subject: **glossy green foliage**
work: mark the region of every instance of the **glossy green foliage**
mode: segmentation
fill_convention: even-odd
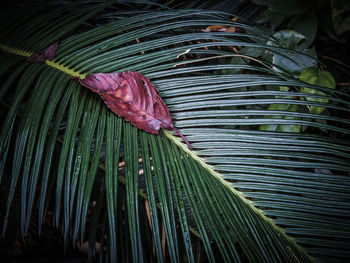
[[[316,66],[317,64],[317,59],[310,54],[312,51],[301,47],[301,41],[307,37],[295,31],[291,30],[281,30],[273,35],[275,41],[271,40],[267,42],[267,45],[276,46],[281,46],[287,50],[285,50],[277,53],[273,53],[272,62],[275,65],[274,70],[279,71],[283,70],[298,76],[302,70],[307,67]]]
[[[328,71],[319,69],[314,67],[310,67],[303,70],[300,76],[300,80],[310,84],[316,85],[333,89],[335,88],[335,81],[333,77]],[[303,88],[299,89],[303,92],[312,94],[321,95],[326,95],[321,91],[316,90],[314,89],[301,87]],[[309,112],[311,113],[318,114],[322,113],[325,109],[324,107],[310,106],[309,108]],[[324,103],[328,103],[328,99],[324,98],[325,99],[319,98],[310,98],[306,97],[307,100],[320,102]]]
[[[330,37],[335,39],[340,42],[345,43],[346,41],[346,36],[344,33],[350,31],[350,2],[346,0],[308,0],[304,1],[288,0],[281,1],[277,0],[253,0],[253,2],[260,6],[264,6],[265,10],[260,15],[259,22],[263,23],[267,22],[272,29],[275,30],[287,29],[296,31],[302,34],[306,37],[303,41],[302,46],[307,49],[314,42],[317,32],[322,31]]]
[[[79,241],[89,241],[89,257],[100,261],[142,262],[194,262],[199,261],[222,262],[309,262],[315,259],[334,262],[350,259],[346,244],[350,242],[349,205],[350,146],[349,142],[349,95],[326,87],[311,85],[294,78],[290,72],[276,71],[270,62],[249,57],[249,49],[259,53],[271,53],[283,56],[287,50],[281,44],[267,45],[271,35],[242,21],[234,22],[231,15],[216,11],[192,10],[175,10],[138,1],[121,3],[89,1],[48,5],[22,2],[20,6],[1,11],[0,91],[1,107],[0,160],[1,188],[3,200],[0,211],[4,237],[7,238],[8,228],[19,226],[22,237],[26,239],[35,233],[45,231],[42,227],[49,212],[53,214],[54,224],[62,231],[65,245],[78,246]],[[157,88],[172,114],[174,124],[192,143],[195,151],[189,151],[176,135],[163,131],[157,136],[139,130],[109,111],[97,96],[82,86],[67,73],[121,72],[127,70],[139,71],[147,76]],[[56,41],[61,41],[56,57],[51,63],[35,64],[28,62],[19,50],[38,52]],[[242,28],[241,32],[202,32],[206,27],[217,24]],[[297,126],[302,130],[260,131],[260,125]],[[232,60],[232,47],[248,48],[240,63]],[[313,114],[306,110],[310,105],[327,109],[321,114]],[[313,89],[323,93],[300,92],[300,87]],[[96,241],[101,247],[98,255],[95,249]],[[327,102],[308,98],[327,99]]]
[[[301,132],[301,125],[293,124],[276,124],[272,123],[270,124],[265,124],[260,126],[259,129],[263,131],[273,131],[288,132],[292,132],[297,133]],[[299,105],[293,104],[270,104],[267,109],[271,111],[282,111],[297,112],[300,110]],[[281,119],[280,118],[287,120],[298,120],[302,119],[298,117],[286,116],[267,116],[267,118]],[[280,89],[282,91],[289,91],[289,87],[281,86]],[[276,98],[281,98],[289,99],[292,97],[288,96],[279,96]]]
[[[337,35],[339,35],[345,32],[350,31],[350,2],[345,0],[333,0],[331,1],[332,11],[332,18],[334,29]]]

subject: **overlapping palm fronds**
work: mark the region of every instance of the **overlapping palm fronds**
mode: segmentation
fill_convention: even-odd
[[[124,4],[97,1],[42,5],[23,3],[2,16],[1,27],[0,100],[7,113],[2,117],[1,138],[1,188],[4,195],[2,220],[4,237],[8,223],[18,222],[24,238],[34,217],[40,233],[47,211],[54,211],[54,223],[62,229],[66,244],[89,240],[92,256],[96,240],[102,243],[101,256],[113,262],[117,259],[136,262],[154,259],[160,262],[194,262],[204,252],[208,261],[247,262],[308,262],[316,259],[335,262],[350,258],[346,245],[350,241],[349,198],[350,145],[346,140],[349,136],[349,94],[316,86],[324,95],[299,92],[299,87],[307,86],[286,73],[277,72],[267,61],[234,52],[233,48],[271,52],[285,54],[283,48],[265,45],[271,38],[267,33],[250,25],[232,20],[232,16],[218,11],[190,10],[129,10],[140,6],[130,4],[126,12]],[[119,72],[127,70],[138,71],[147,76],[157,88],[172,113],[175,126],[191,141],[195,151],[190,151],[174,133],[165,130],[156,136],[139,130],[109,111],[97,96],[70,77],[99,72]],[[61,42],[54,60],[39,64],[26,61],[27,57],[57,41]],[[301,125],[301,133],[268,132],[258,129],[264,125]],[[236,32],[202,32],[212,24],[241,28]],[[270,104],[298,105],[294,111],[268,110]],[[305,110],[310,105],[326,107],[325,114],[310,114]],[[328,98],[328,103],[301,99],[305,97]],[[19,218],[14,211],[16,206],[21,206]],[[290,91],[281,91],[280,86],[290,87]]]

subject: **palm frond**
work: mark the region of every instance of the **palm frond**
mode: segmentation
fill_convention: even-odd
[[[1,77],[0,100],[9,112],[4,116],[0,142],[1,162],[1,186],[6,192],[5,213],[2,219],[4,235],[17,192],[21,195],[21,233],[25,238],[34,214],[32,209],[38,209],[39,233],[47,211],[53,209],[56,226],[62,226],[65,244],[90,240],[91,256],[99,232],[101,241],[107,248],[109,260],[132,258],[136,262],[153,258],[160,262],[166,261],[161,235],[164,231],[169,260],[173,262],[187,260],[192,263],[198,256],[194,248],[194,239],[200,238],[208,260],[286,262],[308,262],[314,259],[340,261],[350,258],[346,245],[350,240],[349,207],[349,110],[349,94],[300,82],[286,73],[277,72],[268,62],[247,55],[238,63],[232,58],[232,47],[248,47],[255,50],[278,53],[285,56],[293,51],[266,45],[271,36],[262,30],[241,22],[232,22],[230,15],[218,11],[188,10],[135,11],[134,16],[123,10],[125,4],[90,2],[43,6],[31,5],[1,20]],[[118,72],[126,70],[139,71],[151,79],[170,109],[175,125],[193,143],[194,151],[190,151],[170,130],[154,135],[139,130],[106,109],[100,99],[69,77],[98,72]],[[28,62],[25,58],[59,40],[60,45],[54,60],[39,64]],[[300,125],[302,133],[267,132],[258,129],[263,125]],[[208,26],[217,24],[242,28],[242,32],[201,32]],[[266,109],[271,104],[295,105],[296,111]],[[326,114],[309,114],[306,109],[311,105],[325,107]],[[322,91],[324,95],[303,93],[298,88],[305,86]],[[327,102],[305,100],[306,97],[327,99]],[[145,216],[145,198],[151,216]],[[280,86],[291,87],[288,92],[279,90]],[[154,251],[144,249],[154,244]],[[120,230],[125,225],[129,230]]]

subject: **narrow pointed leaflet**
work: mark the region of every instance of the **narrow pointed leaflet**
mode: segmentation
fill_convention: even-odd
[[[116,114],[140,129],[153,134],[158,134],[158,130],[162,128],[175,131],[180,136],[181,136],[189,148],[192,149],[191,145],[187,140],[173,125],[171,116],[169,110],[159,95],[158,91],[148,78],[138,72],[130,71],[118,73],[110,73],[106,74],[102,73],[90,74],[83,79],[77,78],[82,85],[88,88],[92,91],[100,95],[108,107]]]

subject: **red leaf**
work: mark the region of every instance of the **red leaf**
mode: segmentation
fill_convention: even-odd
[[[84,86],[88,88],[92,91],[99,94],[110,109],[119,116],[124,118],[138,128],[147,132],[154,134],[158,134],[158,130],[161,128],[169,129],[174,131],[182,137],[190,149],[193,148],[184,136],[174,128],[169,110],[159,95],[157,90],[150,80],[140,73],[131,71],[125,71],[127,72],[103,74],[105,73],[90,74],[83,79],[78,78],[79,82]]]
[[[52,60],[54,57],[59,46],[59,42],[55,42],[48,47],[42,51],[37,53],[33,53],[27,60],[28,61],[40,63],[44,63],[47,60]]]

